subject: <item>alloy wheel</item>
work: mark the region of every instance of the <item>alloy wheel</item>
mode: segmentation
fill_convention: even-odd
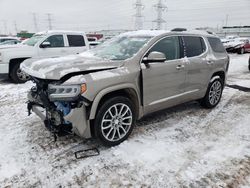
[[[17,74],[16,72],[18,79],[20,79],[21,81],[25,81],[29,80],[30,77],[19,68],[17,70]]]
[[[211,105],[214,105],[218,103],[220,99],[221,95],[222,87],[222,85],[220,81],[215,81],[212,85],[209,92],[209,101]]]
[[[126,136],[129,131],[133,121],[133,117],[131,109],[127,105],[122,103],[117,103],[119,104],[115,104],[108,109],[104,114],[101,123],[101,131],[103,136],[109,141],[113,142],[121,140],[122,138]]]

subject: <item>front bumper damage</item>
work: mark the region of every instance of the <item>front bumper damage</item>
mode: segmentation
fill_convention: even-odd
[[[31,111],[32,111],[41,118],[47,128],[54,134],[55,138],[58,136],[63,136],[68,134],[72,134],[74,133],[81,137],[86,138],[91,138],[90,123],[87,117],[86,107],[83,101],[79,99],[79,100],[66,103],[70,106],[66,113],[63,107],[61,107],[64,101],[54,102],[49,101],[48,96],[45,89],[37,86],[32,88],[28,94],[28,100],[27,107],[30,115]]]

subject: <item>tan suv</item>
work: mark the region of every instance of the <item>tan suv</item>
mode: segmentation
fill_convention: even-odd
[[[136,31],[122,34],[91,50],[82,54],[56,58],[51,58],[32,62],[28,60],[21,65],[21,69],[29,75],[36,84],[31,90],[28,96],[29,100],[28,109],[34,111],[44,122],[47,128],[57,135],[62,135],[66,133],[75,133],[81,137],[88,138],[94,136],[100,139],[103,144],[111,146],[116,145],[127,139],[133,129],[136,120],[150,113],[189,101],[198,100],[204,107],[213,108],[219,103],[225,83],[227,71],[229,64],[229,58],[219,38],[206,32],[168,31]]]

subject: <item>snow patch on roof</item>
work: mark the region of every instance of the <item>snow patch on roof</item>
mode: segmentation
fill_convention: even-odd
[[[140,30],[136,31],[133,31],[124,33],[119,36],[124,36],[122,35],[127,36],[152,36],[152,37],[160,35],[165,33],[169,33],[171,31],[163,30]]]
[[[81,34],[82,35],[86,33],[82,31],[77,31],[63,30],[49,30],[47,31],[42,31],[35,34],[36,35],[43,35],[48,34],[63,33],[70,34],[74,33],[77,34]]]

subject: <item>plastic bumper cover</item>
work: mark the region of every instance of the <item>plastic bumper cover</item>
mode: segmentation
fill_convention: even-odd
[[[87,121],[86,108],[84,105],[81,105],[81,107],[72,109],[71,110],[69,114],[63,117],[65,121],[70,122],[72,125],[72,131],[79,136],[85,138],[91,138],[90,123],[88,119]],[[32,104],[32,110],[36,115],[40,117],[43,122],[47,119],[46,114],[46,110],[39,105],[40,104],[35,104],[34,100],[29,94],[28,96],[29,100]]]
[[[4,64],[0,63],[0,72],[1,76],[3,73],[4,75],[9,73],[9,64]]]

